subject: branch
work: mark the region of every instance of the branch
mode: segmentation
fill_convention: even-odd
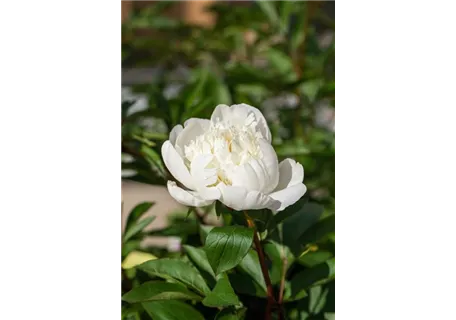
[[[244,211],[244,214],[247,221],[248,227],[254,229],[254,242],[258,255],[262,273],[267,287],[267,304],[265,316],[265,320],[271,320],[271,314],[272,306],[277,304],[274,294],[272,284],[269,275],[262,246],[255,228],[255,224],[251,217],[248,216],[247,212]]]
[[[285,282],[288,260],[286,256],[284,248],[282,246],[282,259],[283,263],[282,268],[282,272],[280,286],[279,295],[278,306],[279,304],[280,319],[285,319],[283,313],[284,313],[283,306],[283,299]]]

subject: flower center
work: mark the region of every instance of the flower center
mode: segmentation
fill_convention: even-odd
[[[259,147],[258,139],[263,138],[262,134],[256,130],[257,123],[253,114],[250,114],[243,123],[234,123],[218,121],[211,124],[209,129],[201,135],[197,136],[184,147],[185,159],[186,165],[190,168],[192,162],[198,155],[211,155],[212,159],[206,167],[209,170],[216,169],[217,180],[213,186],[221,182],[231,185],[230,173],[238,167],[243,165],[253,159],[261,159],[263,155]]]

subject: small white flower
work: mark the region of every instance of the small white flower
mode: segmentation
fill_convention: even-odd
[[[209,205],[216,200],[235,210],[261,209],[266,208],[276,211],[280,211],[293,204],[303,196],[306,191],[306,187],[303,183],[304,171],[302,165],[291,159],[286,159],[279,164],[276,153],[271,144],[271,134],[265,119],[259,110],[246,104],[239,104],[230,106],[224,105],[217,105],[210,119],[191,118],[182,125],[177,125],[171,130],[169,139],[162,145],[162,154],[166,167],[182,187],[178,186],[175,181],[168,181],[167,186],[172,197],[182,204],[196,207]]]

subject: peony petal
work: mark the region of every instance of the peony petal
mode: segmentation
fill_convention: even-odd
[[[262,150],[263,155],[262,159],[253,159],[242,166],[237,167],[229,174],[232,182],[232,186],[237,186],[242,187],[248,190],[255,190],[263,193],[268,194],[276,187],[279,179],[279,167],[276,153],[271,145],[265,139],[260,139],[259,141],[261,152]]]
[[[293,204],[301,198],[305,193],[307,189],[305,185],[302,183],[298,183],[298,184],[291,186],[276,192],[270,194],[269,196],[272,198],[281,202],[280,208],[276,211],[281,211],[285,209],[287,207]]]
[[[257,160],[254,160],[241,166],[236,167],[230,174],[231,181],[233,186],[242,187],[248,190],[254,190],[261,191],[260,180],[264,185],[264,177],[259,178],[257,173],[255,169],[259,170],[258,169],[260,166]],[[262,170],[260,167],[260,171]]]
[[[178,202],[182,204],[187,206],[198,207],[210,205],[214,200],[205,200],[201,199],[197,193],[195,192],[185,190],[177,186],[177,184],[173,181],[168,181],[167,184],[168,190],[171,196]]]
[[[220,201],[228,207],[233,209],[237,211],[246,210],[251,210],[267,208],[274,211],[280,207],[280,202],[273,199],[267,195],[257,191],[253,190],[248,190],[242,187],[234,186],[228,186],[224,184],[219,184],[218,186],[221,192],[222,197],[221,197]]]
[[[175,126],[174,127],[171,131],[169,135],[169,139],[172,145],[174,146],[177,138],[183,130],[183,126],[179,124]]]
[[[259,145],[262,152],[263,156],[261,160],[262,168],[264,170],[264,174],[266,178],[264,187],[262,191],[267,194],[268,194],[275,189],[278,183],[279,179],[279,167],[277,155],[274,149],[270,143],[263,139],[259,139]]]
[[[211,120],[209,120],[213,123],[215,123],[218,121],[216,120],[223,121],[227,121],[231,119],[232,118],[231,113],[230,107],[227,105],[224,104],[220,104],[216,106],[211,116]]]
[[[304,175],[304,171],[303,166],[299,163],[289,158],[282,161],[279,165],[279,181],[274,191],[279,191],[286,188],[303,182]]]
[[[190,118],[184,122],[184,127],[186,127],[190,125],[191,124],[196,124],[200,125],[206,132],[208,130],[210,125],[210,121],[209,119],[195,118]]]
[[[179,135],[176,140],[175,147],[181,151],[180,154],[183,155],[184,147],[187,145],[198,136],[202,134],[209,129],[210,121],[206,119],[190,118],[184,124],[184,128]]]
[[[183,184],[183,185],[189,189],[194,189],[194,185],[192,177],[184,163],[183,159],[181,157],[168,139],[162,146],[161,150],[163,159],[166,166],[169,171],[173,176],[177,180]]]
[[[209,200],[216,200],[220,198],[221,194],[219,190],[215,187],[206,187],[216,183],[218,178],[217,175],[217,169],[213,168],[207,168],[210,163],[213,159],[213,155],[204,155],[200,154],[192,161],[190,171],[191,175],[192,175],[196,190],[202,199]]]
[[[216,106],[211,116],[211,120],[214,124],[219,118],[221,122],[222,121],[230,122],[231,124],[243,126],[250,113],[254,113],[253,114],[257,122],[256,129],[262,134],[264,139],[270,143],[271,141],[271,133],[268,126],[266,121],[260,110],[256,108],[246,104],[240,104],[229,106],[223,104]]]

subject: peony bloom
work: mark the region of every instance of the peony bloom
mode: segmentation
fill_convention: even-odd
[[[243,210],[268,208],[274,211],[279,211],[293,204],[303,196],[306,191],[306,187],[303,183],[304,171],[302,165],[291,159],[286,159],[279,164],[276,153],[271,144],[271,134],[265,119],[259,110],[246,104],[239,104],[230,106],[224,105],[218,105],[212,114],[211,119],[204,119],[192,118],[186,121],[183,127],[179,125],[175,126],[170,133],[170,138],[162,145],[162,154],[165,165],[180,185],[173,181],[168,181],[167,186],[172,197],[182,204],[196,207],[209,205],[216,200],[235,210]]]

